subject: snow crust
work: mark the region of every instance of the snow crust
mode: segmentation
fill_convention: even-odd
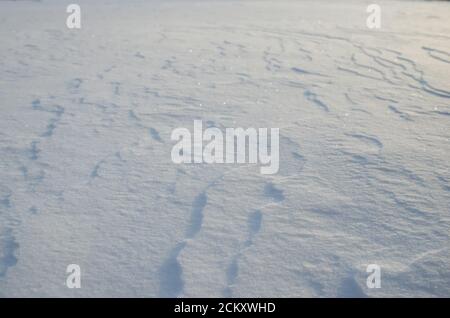
[[[0,296],[7,297],[311,297],[450,296],[450,161],[450,2],[379,1],[382,11],[382,29],[372,31],[366,27],[368,1],[80,1],[83,28],[73,31],[66,27],[65,1],[0,1]],[[191,129],[195,119],[216,127],[280,127],[280,173],[263,176],[256,165],[176,165],[170,159],[172,130],[181,126]],[[82,289],[68,289],[65,285],[67,264],[79,264],[82,271]],[[367,264],[381,265],[381,289],[366,288]]]

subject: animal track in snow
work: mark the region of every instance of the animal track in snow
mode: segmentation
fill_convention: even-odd
[[[16,250],[19,248],[19,244],[17,243],[15,238],[12,233],[12,229],[7,229],[2,233],[0,233],[0,278],[5,276],[9,268],[15,265],[18,261],[15,255]]]
[[[149,133],[152,138],[157,141],[161,143],[163,143],[163,142],[158,131],[154,128],[150,127],[149,129]]]
[[[253,243],[254,238],[258,233],[261,227],[262,221],[263,216],[260,210],[256,210],[249,214],[248,219],[248,238],[245,242],[243,247],[238,251],[231,261],[226,269],[226,277],[227,285],[224,290],[224,297],[231,297],[233,293],[233,287],[238,277],[239,273],[239,260],[247,248],[250,248]]]
[[[282,190],[277,189],[273,183],[267,183],[264,189],[264,194],[272,200],[276,202],[280,202],[284,200],[285,198]]]
[[[203,211],[207,203],[208,198],[206,192],[207,191],[203,191],[195,198],[193,203],[192,205],[192,209],[190,225],[187,232],[186,237],[189,238],[193,238],[200,230],[202,226],[203,220],[204,214],[203,216]]]

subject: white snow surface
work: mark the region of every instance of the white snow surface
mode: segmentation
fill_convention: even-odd
[[[67,29],[66,1],[0,1],[0,297],[285,297],[450,297],[450,2],[406,1],[377,1],[383,12],[381,29],[366,28],[366,6],[374,1],[222,1],[80,1],[82,29]],[[280,173],[262,176],[256,164],[173,164],[170,154],[175,142],[170,139],[172,130],[181,126],[192,130],[195,118],[215,127],[280,127]],[[66,288],[66,266],[78,263],[82,272],[80,289]],[[368,264],[381,265],[381,289],[371,289],[366,286]]]

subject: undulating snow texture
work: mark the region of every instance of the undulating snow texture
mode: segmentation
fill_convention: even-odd
[[[68,1],[36,1],[0,1],[0,296],[75,297],[323,297],[450,296],[450,2],[406,1],[381,1],[381,29],[369,29],[366,25],[368,1],[117,1],[81,1],[81,29],[66,28]],[[263,175],[255,164],[173,164],[171,131],[181,126],[192,130],[194,119],[221,129],[231,127],[280,128],[280,171],[275,175]],[[69,289],[66,284],[68,264],[81,266],[81,289]],[[381,266],[381,288],[369,289],[366,285],[368,264]]]

